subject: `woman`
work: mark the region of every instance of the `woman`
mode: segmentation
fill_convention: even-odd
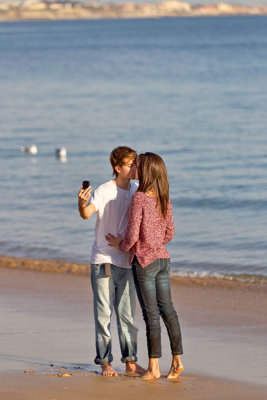
[[[177,315],[172,303],[170,288],[170,256],[165,246],[174,236],[174,227],[171,204],[169,198],[169,182],[166,167],[161,157],[153,153],[139,154],[137,168],[139,183],[138,191],[133,195],[128,214],[128,224],[124,239],[120,236],[116,237],[108,233],[106,237],[110,245],[118,248],[124,252],[130,251],[130,260],[132,264],[136,290],[146,325],[147,343],[149,359],[148,368],[142,379],[157,379],[161,376],[158,361],[162,354],[161,349],[160,315],[162,317],[168,332],[172,354],[172,363],[167,378],[172,379],[177,378],[184,369],[180,357],[183,353],[180,326]]]

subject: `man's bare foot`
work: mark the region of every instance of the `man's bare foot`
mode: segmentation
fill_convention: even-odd
[[[153,371],[148,369],[145,373],[145,374],[140,377],[140,379],[149,380],[159,379],[161,375],[159,371]]]
[[[102,374],[101,374],[102,376],[117,377],[118,375],[116,371],[112,368],[111,364],[107,363],[109,364],[105,364],[101,365],[102,370]]]
[[[170,369],[169,373],[167,377],[167,379],[175,379],[182,373],[184,369],[183,365],[181,361],[179,361],[179,364],[175,363],[173,363]]]
[[[135,362],[130,361],[126,362],[126,373],[143,374],[147,371],[146,370],[138,364]]]

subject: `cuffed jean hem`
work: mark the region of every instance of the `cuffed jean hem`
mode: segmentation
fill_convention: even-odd
[[[151,358],[161,358],[162,356],[162,355],[160,352],[158,355],[154,354],[153,355],[151,354],[148,355],[150,359]],[[179,356],[184,354],[182,350],[181,352],[174,352],[173,351],[172,356],[180,355]]]
[[[148,356],[150,360],[151,358],[154,359],[154,358],[157,359],[162,357],[162,354],[158,355],[150,355]]]
[[[95,358],[94,362],[96,363],[94,364],[100,365],[104,365],[112,362],[113,361],[113,357],[109,358],[101,359]]]
[[[137,362],[137,357],[135,356],[130,356],[126,357],[122,357],[121,360],[122,363],[131,362]]]

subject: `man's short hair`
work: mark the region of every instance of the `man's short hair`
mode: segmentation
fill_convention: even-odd
[[[137,157],[137,155],[136,151],[135,151],[129,147],[125,146],[119,146],[112,150],[112,151],[110,155],[110,162],[112,166],[113,170],[113,174],[117,177],[118,173],[115,169],[116,166],[122,167],[124,163],[124,159],[126,158],[130,158],[131,160],[135,161]]]

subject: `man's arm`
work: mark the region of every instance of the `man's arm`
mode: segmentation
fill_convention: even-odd
[[[91,196],[92,190],[91,186],[84,190],[81,184],[81,188],[78,194],[78,207],[80,215],[82,219],[89,219],[96,211],[95,205],[91,203],[87,204]]]

